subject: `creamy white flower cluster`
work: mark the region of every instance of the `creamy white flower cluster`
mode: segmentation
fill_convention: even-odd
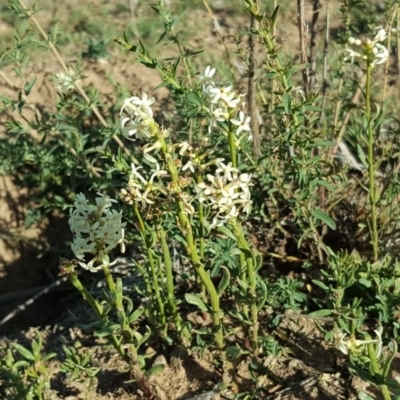
[[[151,137],[151,128],[154,123],[153,112],[150,106],[155,102],[154,97],[148,98],[146,93],[142,93],[142,98],[135,96],[125,99],[120,112],[120,123],[122,132],[125,137],[132,140],[139,139],[147,139]]]
[[[199,78],[202,84],[203,91],[210,100],[210,105],[209,109],[211,120],[208,128],[209,134],[220,123],[227,122],[236,127],[235,132],[238,137],[235,144],[238,145],[245,135],[249,141],[253,140],[250,125],[251,118],[244,113],[245,104],[241,99],[246,95],[236,93],[231,86],[217,86],[213,78],[216,70],[207,65],[205,72]],[[232,117],[237,113],[237,118]]]
[[[124,239],[124,228],[126,224],[122,222],[122,213],[110,208],[116,201],[107,196],[100,195],[95,199],[96,205],[90,204],[83,193],[77,195],[74,204],[74,208],[70,212],[69,224],[74,237],[73,243],[71,247],[76,257],[80,260],[79,265],[85,269],[95,272],[110,264],[108,255],[112,249],[119,245],[121,246],[121,252],[125,252]],[[86,253],[92,254],[93,258],[87,263],[84,262]]]
[[[121,198],[128,204],[139,203],[144,207],[147,205],[151,205],[155,204],[156,200],[159,196],[159,194],[167,195],[167,192],[162,183],[156,183],[153,181],[157,178],[167,175],[167,171],[161,170],[158,162],[155,162],[156,168],[151,170],[151,175],[149,179],[146,179],[144,175],[138,171],[144,167],[140,166],[136,167],[134,163],[130,164],[132,169],[127,189],[121,189]]]
[[[226,221],[232,218],[236,218],[240,212],[249,213],[251,205],[251,197],[249,188],[252,174],[240,174],[237,168],[232,167],[232,163],[225,164],[219,160],[217,169],[215,175],[207,174],[207,179],[208,183],[203,182],[197,185],[199,192],[199,200],[210,205],[212,209],[217,211],[210,228],[221,225]]]
[[[202,141],[198,147],[194,146],[186,141],[174,145],[174,147],[179,149],[179,155],[188,159],[182,166],[181,171],[190,170],[193,174],[198,172],[204,171],[212,165],[216,165],[220,161],[224,160],[221,158],[217,158],[211,157],[214,152],[214,150],[207,148],[203,151],[206,146],[208,142],[208,138],[206,136]]]
[[[373,40],[366,38],[362,40],[351,37],[347,40],[349,44],[361,48],[361,53],[349,48],[345,49],[345,52],[349,53],[345,56],[345,61],[351,61],[352,64],[355,58],[360,58],[365,61],[367,61],[372,58],[371,65],[376,65],[381,64],[386,62],[389,56],[387,48],[379,42],[383,42],[387,38],[387,34],[384,28],[380,28],[377,33]]]

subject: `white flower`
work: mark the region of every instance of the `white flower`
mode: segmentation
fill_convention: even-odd
[[[162,143],[159,141],[157,141],[152,144],[148,144],[143,147],[142,150],[144,154],[146,154],[154,150],[158,150],[162,147]],[[154,159],[151,155],[152,159]]]
[[[231,163],[226,164],[219,160],[218,165],[215,175],[207,174],[206,178],[209,183],[203,182],[197,185],[199,193],[199,201],[208,204],[212,209],[217,211],[215,218],[218,220],[228,220],[237,217],[241,211],[248,213],[250,209],[251,199],[249,188],[251,178],[251,174],[239,174],[239,171],[233,167]],[[214,220],[210,227],[216,226],[216,221]]]
[[[381,44],[380,42],[384,41],[387,37],[386,29],[380,28],[377,32],[373,40],[365,37],[362,41],[358,39],[351,37],[347,40],[349,44],[357,46],[361,46],[361,52],[357,52],[352,49],[348,48],[344,50],[349,54],[344,58],[345,61],[349,60],[353,63],[355,58],[358,57],[363,60],[367,60],[371,66],[378,65],[386,62],[389,57],[389,53],[386,47]]]
[[[355,44],[355,40],[357,40],[353,37],[349,37],[347,41],[350,45],[351,45]]]
[[[229,162],[227,165],[222,162],[219,162],[218,164],[219,168],[216,170],[216,174],[220,174],[221,172],[225,175],[224,176],[225,181],[231,181],[236,177],[239,172],[240,171],[236,168],[232,167],[232,162]],[[234,174],[232,177],[232,173]]]
[[[191,160],[189,160],[183,165],[182,170],[183,171],[184,171],[188,169],[193,173],[195,173],[196,164]]]
[[[138,179],[143,183],[145,184],[148,182],[145,179],[138,171],[144,167],[140,166],[136,167],[134,163],[132,161],[131,166],[132,171],[131,174],[131,178],[134,177]]]
[[[386,62],[389,56],[389,54],[387,48],[379,43],[376,43],[373,49],[374,57],[374,64],[378,65]]]
[[[134,96],[124,100],[124,102],[119,115],[123,115],[124,111],[132,115],[139,116],[145,119],[149,118],[153,118],[153,112],[150,106],[155,102],[154,97],[148,98],[146,93],[142,93],[142,99],[136,96]]]
[[[179,143],[175,145],[175,147],[179,148],[179,155],[182,156],[184,156],[188,151],[189,153],[191,152],[193,148],[192,145],[185,141],[180,143]]]
[[[346,339],[347,335],[345,333],[339,332],[335,333],[336,341],[336,346],[343,354],[347,355],[351,352],[355,351],[357,347],[363,346],[369,344],[377,344],[375,351],[377,357],[379,357],[381,353],[382,347],[382,341],[381,332],[377,330],[373,330],[377,336],[377,339],[363,340],[358,340],[351,336],[350,339]]]
[[[60,72],[54,75],[53,78],[54,86],[56,90],[62,93],[66,93],[67,92],[74,87],[74,84],[79,80],[76,75],[75,71],[73,69],[69,68],[67,72]]]
[[[213,79],[212,79],[215,73],[216,69],[209,66],[207,66],[203,75],[199,75],[201,76],[199,78],[202,83],[208,83],[213,82]]]
[[[124,237],[124,229],[125,223],[122,223],[122,213],[110,209],[111,205],[116,201],[100,194],[96,199],[96,205],[91,205],[83,194],[77,194],[74,204],[74,208],[70,212],[69,225],[74,236],[74,240],[71,248],[77,258],[82,261],[78,263],[84,268],[94,272],[106,266],[111,265],[108,260],[108,254],[119,244],[121,248],[121,252],[125,252]],[[87,264],[84,261],[87,252],[93,256],[92,260]]]
[[[242,95],[236,97],[235,98],[236,94],[232,92],[224,94],[221,97],[221,99],[225,104],[227,108],[236,108],[239,103],[241,100]]]
[[[167,171],[161,170],[160,166],[158,162],[155,163],[156,168],[152,170],[152,174],[149,179],[147,179],[137,171],[143,167],[140,166],[136,168],[133,162],[131,165],[132,170],[128,186],[129,186],[129,190],[124,190],[130,193],[131,197],[135,202],[140,203],[144,206],[147,204],[155,204],[154,198],[156,197],[158,193],[167,194],[166,190],[160,185],[154,183],[155,178],[161,177],[167,175]]]
[[[149,129],[150,123],[154,121],[151,119],[146,120],[142,120],[139,116],[134,119],[128,118],[121,118],[121,129],[122,133],[126,138],[130,139],[134,137],[132,140],[135,140],[135,137],[140,139],[147,139],[152,136]]]
[[[155,102],[155,98],[148,98],[146,93],[142,93],[142,98],[135,96],[125,99],[120,112],[121,117],[120,122],[122,132],[125,137],[129,138],[134,137],[143,139],[147,139],[152,136],[150,128],[155,123],[153,117],[153,112],[150,106]],[[124,117],[125,112],[130,117]]]
[[[229,86],[225,87],[220,87],[210,88],[209,90],[209,94],[214,97],[211,98],[211,103],[218,103],[219,100],[224,97],[226,98],[227,96],[231,95],[232,90],[232,86]]]
[[[362,58],[362,54],[359,53],[351,49],[348,48],[343,51],[348,52],[348,54],[344,59],[344,61],[346,61],[350,60],[351,63],[353,63],[355,58],[358,57]]]
[[[229,116],[228,112],[224,109],[218,107],[213,110],[212,110],[211,114],[212,120],[216,121],[223,122],[228,120]]]
[[[384,41],[387,37],[386,29],[380,28],[377,33],[374,39],[374,42],[380,42]]]
[[[239,114],[239,119],[231,119],[230,122],[234,125],[238,126],[236,133],[238,135],[243,131],[250,132],[251,130],[249,123],[250,123],[251,117],[246,117],[243,111],[240,111]]]

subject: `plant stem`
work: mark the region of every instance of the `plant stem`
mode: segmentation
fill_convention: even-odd
[[[161,329],[166,333],[167,326],[164,305],[161,295],[156,268],[153,252],[151,248],[152,244],[150,240],[143,220],[139,211],[135,204],[134,211],[136,216],[139,224],[139,228],[145,245],[146,246],[147,254],[151,272],[152,280],[154,287],[154,291],[157,303],[158,304],[159,318],[161,318]]]
[[[171,313],[175,324],[175,326],[178,332],[181,330],[181,325],[182,321],[177,309],[176,301],[174,293],[174,285],[172,269],[172,265],[170,253],[166,238],[165,232],[161,225],[157,225],[157,230],[158,236],[160,240],[162,249],[165,268],[167,288],[167,300],[169,307]]]
[[[240,267],[242,270],[240,276],[242,281],[245,282],[247,281],[247,272],[245,267],[244,266],[246,261],[245,256],[242,252],[239,256]],[[248,317],[249,313],[249,308],[248,304],[244,304],[242,308],[242,310],[245,316]]]
[[[235,145],[235,134],[230,128],[228,135],[228,140],[230,155],[231,160],[232,164],[232,167],[236,168],[237,166],[236,143]]]
[[[388,388],[387,385],[382,382],[380,382],[384,377],[382,379],[382,373],[376,358],[375,349],[374,345],[371,343],[367,344],[368,349],[368,353],[371,363],[372,370],[373,374],[378,381],[378,385],[381,390],[384,400],[391,400],[391,396]]]
[[[103,310],[101,306],[94,298],[90,293],[82,284],[78,278],[76,272],[72,272],[68,274],[68,277],[73,286],[80,292],[85,299],[90,305],[97,315],[102,321],[107,322],[107,318],[103,314]],[[115,335],[111,334],[108,336],[113,346],[122,358],[127,364],[132,365],[132,361],[128,354],[126,353],[121,345],[121,342],[117,339]],[[134,354],[136,356],[136,348]]]
[[[256,273],[254,270],[254,262],[251,250],[245,238],[242,228],[236,219],[231,219],[230,222],[238,242],[239,247],[245,250],[244,254],[246,262],[248,283],[249,287],[248,295],[250,306],[251,317],[253,325],[252,334],[252,343],[253,351],[257,353],[258,341],[258,331],[259,327],[258,318],[258,313],[256,291]]]
[[[373,120],[371,116],[371,106],[370,102],[371,92],[370,93],[371,85],[371,75],[373,67],[373,64],[367,64],[366,78],[365,99],[367,128],[368,142],[368,167],[369,189],[369,201],[371,210],[370,227],[371,237],[373,249],[373,257],[374,261],[378,261],[379,253],[378,233],[377,224],[377,213],[376,209],[377,199],[375,181],[374,143]]]
[[[103,273],[104,273],[107,285],[110,291],[110,292],[114,293],[116,292],[116,288],[115,283],[111,274],[110,270],[108,266],[105,266],[103,269]],[[118,309],[118,305],[117,303],[117,307]]]
[[[208,273],[205,269],[202,262],[196,247],[191,223],[187,213],[183,202],[180,198],[181,188],[180,188],[178,172],[173,160],[167,150],[167,145],[164,139],[160,136],[159,140],[162,144],[162,150],[164,153],[168,169],[171,175],[171,179],[174,184],[174,191],[178,213],[180,228],[185,237],[187,246],[186,250],[201,281],[204,285],[210,298],[212,312],[212,316],[215,340],[219,349],[224,348],[224,341],[221,320],[221,313],[218,294],[216,289]]]
[[[204,210],[204,206],[200,203],[198,206],[198,215],[200,224],[199,229],[199,235],[198,239],[199,245],[200,258],[204,260],[204,255],[205,245],[204,241],[205,231]],[[206,293],[206,289],[203,283],[201,283],[201,292],[203,300],[206,304],[208,300]],[[202,182],[202,178],[200,174],[198,174],[196,179],[198,184]]]
[[[212,311],[212,315],[215,338],[217,343],[218,348],[222,349],[224,347],[224,343],[221,320],[221,314],[218,294],[214,285],[209,275],[204,268],[196,248],[191,225],[188,217],[184,209],[183,202],[179,201],[177,202],[179,219],[183,233],[184,233],[187,245],[187,250],[197,273],[205,287],[210,297]]]

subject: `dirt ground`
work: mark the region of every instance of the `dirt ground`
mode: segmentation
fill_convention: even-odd
[[[128,383],[131,377],[124,371],[125,367],[112,350],[104,352],[90,334],[82,331],[77,325],[91,316],[68,283],[59,281],[58,268],[59,255],[68,252],[67,242],[71,239],[66,219],[50,216],[27,230],[24,224],[25,209],[36,206],[30,202],[30,192],[14,184],[12,177],[2,177],[0,184],[0,304],[0,344],[6,344],[16,340],[23,344],[36,336],[32,327],[37,327],[44,338],[45,351],[60,354],[63,345],[76,345],[91,352],[94,364],[102,368],[92,388],[88,388],[88,382],[79,383],[67,381],[59,369],[62,360],[59,356],[50,362],[51,400],[116,399],[120,400],[145,398],[145,394],[135,383]],[[356,399],[358,390],[362,389],[379,400],[379,393],[360,380],[351,377],[338,350],[327,346],[312,319],[288,314],[283,318],[277,335],[286,349],[285,355],[277,358],[260,354],[258,361],[265,369],[258,377],[257,392],[252,398],[286,400],[293,399]],[[195,400],[232,399],[236,393],[255,387],[248,370],[249,359],[237,365],[215,365],[212,361],[212,353],[198,354],[179,347],[161,347],[147,349],[150,365],[164,364],[164,371],[149,377],[149,385],[159,400]],[[158,75],[124,55],[116,56],[121,50],[114,46],[111,51],[113,58],[85,61],[83,86],[92,84],[112,102],[115,90],[106,77],[111,73],[116,82],[130,86],[134,90],[151,93],[160,82]],[[34,68],[38,80],[29,100],[40,109],[53,105],[56,94],[49,77],[60,69],[56,59],[49,55],[45,60],[36,60]],[[207,10],[197,9],[189,18],[204,21],[204,30],[193,33],[192,44],[206,49],[207,56],[217,57],[225,52]],[[232,30],[241,28],[224,7],[213,10],[223,31],[228,38]],[[278,41],[296,49],[297,22],[292,18],[285,26]],[[15,96],[15,90],[0,78],[0,92],[6,96]],[[45,23],[55,11],[50,6],[37,16]],[[45,288],[50,288],[49,293],[42,295],[30,305],[23,304]],[[168,92],[163,88],[153,93],[159,101],[168,96]],[[0,33],[6,33],[13,27],[3,21],[0,25]],[[11,116],[2,114],[0,118],[0,126]],[[91,6],[100,7],[104,2],[92,0]],[[400,360],[396,358],[394,371],[399,371]],[[67,7],[79,6],[77,2],[70,2]],[[234,44],[228,40],[228,47],[233,50]],[[247,27],[247,21],[242,21],[242,28]],[[20,83],[15,79],[12,83],[17,87]],[[330,6],[335,11],[335,1]],[[10,69],[5,69],[5,74],[10,74]],[[34,114],[27,111],[28,118]],[[229,386],[223,390],[223,383]]]

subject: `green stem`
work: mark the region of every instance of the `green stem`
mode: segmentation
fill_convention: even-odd
[[[224,341],[221,320],[221,314],[218,294],[214,285],[209,275],[204,268],[196,248],[191,225],[188,217],[184,209],[183,203],[179,201],[177,202],[178,208],[178,213],[182,231],[184,232],[187,245],[187,250],[197,273],[205,287],[210,298],[212,313],[212,317],[215,337],[218,348],[222,349],[224,346]]]
[[[73,286],[80,292],[85,299],[90,305],[97,315],[103,322],[107,322],[107,317],[103,315],[103,310],[101,306],[94,298],[90,293],[82,284],[78,278],[75,272],[68,273],[68,277]],[[132,361],[128,354],[126,353],[121,345],[121,342],[117,339],[115,335],[111,334],[108,337],[112,344],[115,349],[122,358],[128,365],[132,365]],[[134,356],[138,355],[134,347]]]
[[[179,197],[181,190],[179,182],[179,178],[177,168],[173,160],[167,150],[167,146],[163,138],[158,138],[162,144],[162,149],[164,153],[168,168],[171,175],[171,179],[175,186],[176,206],[177,204],[180,228],[184,235],[187,246],[187,252],[202,283],[205,287],[210,298],[213,324],[215,338],[218,348],[222,349],[224,346],[224,342],[221,319],[221,313],[218,293],[209,275],[206,271],[202,263],[201,259],[197,250],[191,224],[183,202]]]
[[[240,267],[242,270],[240,274],[241,278],[241,279],[243,282],[247,282],[247,271],[245,267],[245,263],[246,261],[245,257],[243,253],[240,253],[239,257]],[[249,314],[249,308],[248,304],[244,304],[242,308],[243,312],[244,313],[247,318]]]
[[[166,279],[167,289],[167,300],[169,307],[171,313],[178,333],[181,329],[182,320],[180,316],[177,311],[177,307],[174,292],[174,285],[172,267],[172,263],[169,248],[167,243],[165,231],[160,224],[157,229],[158,236],[160,240],[163,253],[163,257],[165,266]]]
[[[367,64],[365,97],[368,143],[368,166],[369,188],[369,200],[371,211],[370,229],[373,248],[373,257],[374,261],[377,261],[379,256],[379,249],[377,221],[377,214],[376,207],[377,201],[375,179],[374,145],[374,138],[373,123],[371,115],[371,108],[370,99],[371,95],[370,91],[371,87],[371,76],[373,65],[368,65]]]
[[[200,259],[204,259],[205,244],[204,242],[205,230],[204,209],[203,205],[201,202],[198,206],[198,215],[200,224],[199,229],[199,238],[198,236],[199,245]],[[201,283],[201,292],[203,300],[206,304],[208,300],[206,293],[206,289],[203,283]],[[197,175],[196,179],[197,183],[198,184],[202,182],[202,178],[201,175]]]
[[[375,350],[375,346],[371,343],[367,344],[368,349],[368,353],[371,363],[372,370],[373,374],[378,381],[378,385],[381,390],[384,400],[391,400],[391,396],[388,388],[387,385],[382,382],[381,382],[384,378],[381,371],[378,363],[376,357]]]
[[[146,227],[139,211],[135,204],[134,211],[136,216],[139,224],[139,228],[145,245],[146,246],[147,254],[151,272],[152,280],[154,287],[154,291],[158,307],[159,314],[159,318],[161,318],[161,329],[166,333],[167,326],[166,322],[166,318],[164,306],[161,296],[155,262],[152,249],[151,247],[153,246],[146,231]]]
[[[253,351],[256,352],[258,345],[258,331],[259,327],[258,318],[258,312],[256,290],[256,273],[254,270],[254,260],[252,256],[252,252],[248,244],[243,232],[242,228],[236,219],[231,219],[230,223],[233,229],[238,242],[239,247],[245,250],[244,256],[246,261],[249,290],[248,296],[249,300],[252,323],[253,323],[252,336],[252,343]]]
[[[110,291],[110,292],[115,293],[116,291],[116,286],[109,268],[110,267],[106,266],[103,269],[103,273],[104,273],[107,285]],[[116,304],[117,308],[119,308],[120,304]]]
[[[237,166],[237,158],[236,149],[235,138],[235,134],[230,128],[228,135],[228,142],[230,154],[231,161],[232,163],[232,167],[236,168]]]
[[[38,398],[39,400],[43,400],[43,392],[41,386],[42,385],[37,385],[37,392]],[[37,377],[36,378],[37,380]]]

